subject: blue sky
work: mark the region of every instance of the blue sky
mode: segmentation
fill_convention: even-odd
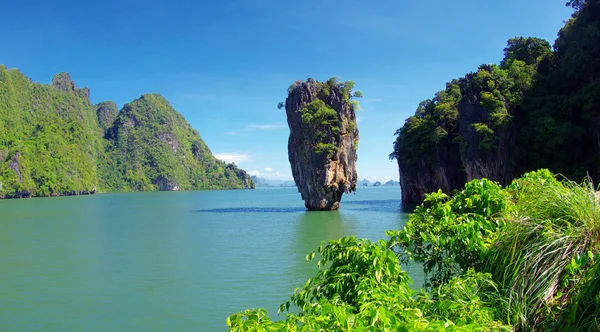
[[[477,68],[481,63],[499,63],[507,39],[516,36],[536,36],[554,42],[558,30],[572,13],[563,0],[515,0],[493,1],[461,0],[403,1],[399,0],[363,1],[343,0],[269,1],[264,0],[246,1],[59,1],[10,1],[3,4],[0,25],[0,63],[20,70],[35,81],[49,83],[54,73],[68,71],[79,87],[90,86],[92,103],[113,99],[119,107],[145,93],[154,92],[164,95],[201,135],[215,155],[229,161],[234,161],[248,171],[270,179],[292,179],[287,153],[288,130],[284,111],[276,110],[277,102],[285,100],[287,87],[295,80],[311,77],[323,81],[333,76],[355,81],[357,89],[363,91],[362,111],[358,112],[360,136],[358,168],[359,178],[385,181],[398,178],[397,163],[388,160],[395,132],[414,111],[420,101],[431,97],[449,81]]]

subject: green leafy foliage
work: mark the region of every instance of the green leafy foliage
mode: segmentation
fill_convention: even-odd
[[[334,96],[339,95],[343,96],[345,102],[354,109],[358,109],[360,107],[357,101],[350,98],[358,98],[362,97],[362,92],[353,90],[355,83],[351,81],[340,82],[337,77],[333,77],[324,83],[318,83],[317,94],[316,98],[302,107],[299,111],[302,115],[302,121],[308,132],[312,133],[311,143],[314,147],[316,153],[330,159],[334,157],[338,152],[342,136],[348,134],[354,135],[356,131],[356,120],[345,118],[342,123],[339,113],[331,106]],[[357,149],[358,141],[358,134],[353,144]],[[283,103],[279,104],[278,108],[284,107]],[[297,86],[296,82],[293,86],[293,89]]]
[[[516,201],[514,213],[507,219],[507,224],[492,248],[487,263],[486,269],[494,274],[499,283],[504,286],[510,299],[508,306],[512,316],[512,322],[523,327],[528,327],[538,324],[550,329],[549,322],[538,323],[549,310],[557,312],[554,318],[563,314],[564,302],[579,293],[572,291],[573,286],[577,284],[588,260],[587,252],[596,252],[600,235],[600,209],[596,192],[587,181],[579,184],[568,181],[558,181],[546,169],[537,172],[529,173],[521,179],[515,180],[507,190],[513,191]]]
[[[336,111],[327,105],[320,99],[315,99],[301,109],[303,124],[308,128],[308,132],[312,132],[312,143],[315,147],[315,152],[319,154],[323,154],[329,157],[337,153],[341,131],[340,120],[339,116]]]
[[[521,110],[516,115],[516,123],[521,128],[516,143],[517,150],[516,163],[518,173],[543,167],[564,175],[573,180],[581,180],[589,174],[595,182],[600,181],[600,151],[596,142],[600,134],[598,125],[600,117],[600,83],[598,79],[600,73],[600,3],[596,1],[570,1],[576,11],[571,18],[559,32],[554,47],[554,56],[540,65],[537,82],[528,94]]]
[[[486,179],[468,182],[464,190],[451,197],[439,191],[427,195],[422,205],[416,208],[404,229],[399,231],[390,231],[386,234],[390,237],[388,245],[397,248],[401,262],[407,264],[411,261],[422,263],[427,277],[426,286],[435,287],[448,282],[452,277],[460,275],[470,268],[480,268],[494,235],[503,224],[501,217],[507,211],[510,204],[510,196],[497,184]]]
[[[599,300],[600,284],[600,206],[597,192],[586,182],[579,184],[564,180],[560,182],[548,169],[524,174],[505,189],[490,180],[473,180],[452,197],[438,191],[428,195],[422,205],[417,207],[403,230],[388,231],[389,241],[372,242],[348,237],[322,244],[318,251],[307,255],[307,261],[317,258],[318,273],[295,291],[290,300],[281,306],[280,312],[287,313],[284,319],[273,322],[264,309],[249,310],[229,316],[227,323],[231,331],[409,331],[451,330],[462,331],[538,330],[589,331],[598,329],[600,318]],[[411,280],[399,265],[415,261],[422,264],[427,277],[425,290],[416,291],[409,287]]]
[[[452,141],[458,134],[458,103],[462,97],[458,81],[454,80],[446,85],[446,90],[438,92],[434,98],[430,100],[426,100],[420,103],[414,116],[409,117],[406,121],[404,126],[396,131],[397,138],[394,143],[394,152],[390,154],[390,158],[401,158],[408,174],[413,173],[420,167],[422,163],[432,163],[436,158],[436,153],[438,148]]]
[[[487,305],[497,300],[497,292],[488,275],[468,271],[462,278],[455,278],[434,293],[416,292],[409,287],[411,281],[406,272],[402,271],[395,253],[388,248],[385,241],[373,242],[347,237],[321,245],[318,251],[320,258],[317,263],[319,270],[317,276],[309,279],[303,288],[296,289],[290,301],[281,306],[280,312],[288,312],[284,321],[271,321],[264,309],[247,310],[230,316],[226,322],[232,331],[423,331],[436,330],[465,331],[469,330],[488,331],[511,330],[495,319],[495,310]],[[289,312],[295,306],[300,309],[299,313]],[[307,260],[312,260],[316,254],[308,254]]]

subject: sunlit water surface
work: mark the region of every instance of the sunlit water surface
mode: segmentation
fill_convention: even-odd
[[[0,331],[221,331],[226,329],[225,320],[228,315],[247,308],[266,307],[275,320],[278,305],[289,299],[295,287],[300,287],[316,270],[316,264],[304,262],[306,254],[316,249],[321,241],[351,235],[372,240],[385,238],[384,230],[402,228],[408,216],[401,208],[399,188],[394,187],[360,188],[356,194],[344,196],[340,211],[331,212],[307,212],[295,188],[278,188],[237,191],[153,192],[0,201]],[[414,268],[409,272],[419,281],[420,272]]]

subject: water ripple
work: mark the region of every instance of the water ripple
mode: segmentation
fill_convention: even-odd
[[[231,207],[227,208],[219,208],[205,209],[195,210],[192,212],[209,213],[291,213],[306,212],[306,209],[301,207]]]

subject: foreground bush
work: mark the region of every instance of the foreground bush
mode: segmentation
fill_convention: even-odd
[[[318,254],[318,273],[300,289],[296,289],[290,301],[281,306],[280,312],[287,312],[284,320],[271,321],[264,309],[250,310],[230,316],[226,321],[232,331],[408,331],[431,330],[472,331],[523,330],[599,330],[600,270],[598,247],[600,240],[600,209],[596,192],[589,181],[580,184],[558,180],[547,169],[526,174],[506,188],[485,179],[468,182],[464,190],[451,197],[440,192],[429,194],[422,205],[415,209],[403,230],[387,232],[389,240],[374,242],[347,237],[323,245],[307,257],[310,261]],[[400,266],[411,262],[422,263],[426,278],[424,288],[417,292],[410,287],[411,279]]]
[[[291,304],[301,308],[300,314],[288,313],[285,320],[273,322],[268,317],[267,312],[263,309],[246,311],[229,317],[227,321],[232,331],[410,331],[448,329],[452,331],[475,330],[482,331],[511,330],[496,319],[493,307],[487,305],[499,301],[499,296],[489,275],[469,271],[463,276],[452,279],[448,284],[437,289],[435,294],[423,291],[415,292],[408,285],[412,282],[406,272],[402,271],[395,253],[389,249],[384,241],[372,243],[367,240],[358,240],[352,237],[346,237],[321,246],[318,251],[321,258],[317,263],[320,268],[317,276],[308,280],[304,288],[296,290],[290,302],[283,305],[280,311],[288,311]]]

